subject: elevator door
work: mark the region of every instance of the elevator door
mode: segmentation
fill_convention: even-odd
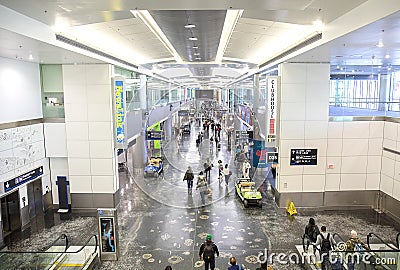
[[[38,215],[43,215],[43,202],[42,183],[41,178],[38,179],[28,184],[28,194],[29,214],[29,218],[31,219]]]
[[[16,191],[6,196],[1,198],[1,213],[2,217],[3,227],[4,236],[8,235],[8,234],[21,228],[20,209],[19,202],[19,198],[18,191]]]

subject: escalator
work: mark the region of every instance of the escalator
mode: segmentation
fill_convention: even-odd
[[[335,233],[332,235],[337,245],[334,250],[332,250],[330,257],[331,269],[336,270],[349,269],[349,264],[354,263],[355,269],[376,270],[400,270],[400,253],[399,244],[400,232],[396,237],[396,243],[389,243],[385,241],[380,237],[372,232],[367,235],[367,242],[366,244],[368,248],[364,250],[348,250],[345,240],[339,235]],[[302,245],[297,245],[296,247],[303,260],[303,266],[307,269],[317,270],[321,269],[320,252],[320,247],[314,246],[316,251],[314,255],[312,249],[306,250],[307,239],[304,235],[302,238]]]
[[[63,234],[51,244],[39,251],[16,251],[4,250],[0,251],[0,270],[19,269],[41,269],[45,270],[68,269],[95,269],[99,266],[98,245],[98,239],[96,235],[93,235],[81,244],[77,245],[71,245],[67,235]]]

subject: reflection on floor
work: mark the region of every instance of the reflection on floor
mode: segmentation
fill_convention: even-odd
[[[264,204],[262,209],[256,207],[245,208],[234,192],[235,173],[227,186],[217,180],[217,166],[212,169],[212,184],[213,196],[207,199],[207,204],[203,207],[198,193],[195,189],[192,194],[188,193],[186,183],[181,180],[188,165],[192,166],[195,172],[199,172],[206,158],[209,157],[215,165],[218,158],[229,164],[231,171],[237,172],[231,153],[227,151],[226,138],[222,140],[222,151],[216,151],[215,146],[206,139],[198,150],[194,141],[198,128],[192,128],[192,134],[181,142],[178,149],[176,141],[163,145],[166,162],[164,178],[145,178],[141,175],[134,175],[126,170],[120,173],[121,200],[118,211],[120,257],[118,261],[103,262],[101,269],[143,269],[147,270],[164,269],[166,265],[172,265],[174,269],[203,269],[203,264],[198,258],[199,247],[204,240],[207,233],[211,233],[220,251],[220,258],[216,259],[217,269],[227,269],[230,256],[234,256],[248,269],[259,268],[258,255],[268,249],[270,253],[283,253],[289,255],[297,250],[295,245],[300,243],[304,228],[311,216],[315,218],[319,226],[326,225],[329,231],[337,232],[345,238],[349,235],[351,229],[355,229],[364,238],[370,232],[375,232],[386,240],[395,241],[396,231],[394,225],[389,221],[376,219],[375,215],[369,211],[350,211],[299,214],[293,220],[276,210],[273,196],[267,190],[263,190]],[[62,233],[67,233],[76,241],[89,234],[97,234],[97,225],[95,217],[61,216],[52,212],[45,223],[53,223],[51,227],[45,226],[32,230],[24,235],[24,240],[14,239],[10,248],[17,250],[36,250],[46,245]],[[285,264],[274,261],[274,269],[301,269],[300,264]],[[132,164],[130,160],[126,164]],[[66,217],[66,221],[60,218]]]

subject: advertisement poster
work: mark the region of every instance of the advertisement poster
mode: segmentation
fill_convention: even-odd
[[[266,152],[265,145],[265,141],[254,140],[253,143],[254,143],[253,148],[253,166],[257,168],[265,168],[267,167]]]
[[[100,227],[101,233],[101,248],[103,253],[110,252],[116,252],[115,248],[114,237],[115,233],[114,232],[114,218],[110,217],[101,217],[100,219],[100,223],[101,229]]]
[[[278,82],[278,78],[276,77],[270,77],[268,78],[267,79],[267,130],[267,138],[268,142],[272,142],[276,140],[276,125],[277,103],[277,98]]]
[[[125,101],[124,82],[122,78],[115,78],[114,81],[114,100],[115,122],[115,127],[116,145],[118,149],[125,149],[126,147],[126,141],[125,118],[125,114],[126,106]]]

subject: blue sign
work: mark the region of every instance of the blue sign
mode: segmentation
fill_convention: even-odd
[[[125,107],[124,83],[123,79],[115,79],[114,82],[114,91],[115,113],[115,124],[116,140],[117,148],[125,148],[126,141],[125,120]]]
[[[43,174],[43,166],[41,166],[37,168],[24,174],[12,179],[5,182],[4,183],[4,188],[5,192],[7,192],[25,183],[35,179],[41,175]]]

